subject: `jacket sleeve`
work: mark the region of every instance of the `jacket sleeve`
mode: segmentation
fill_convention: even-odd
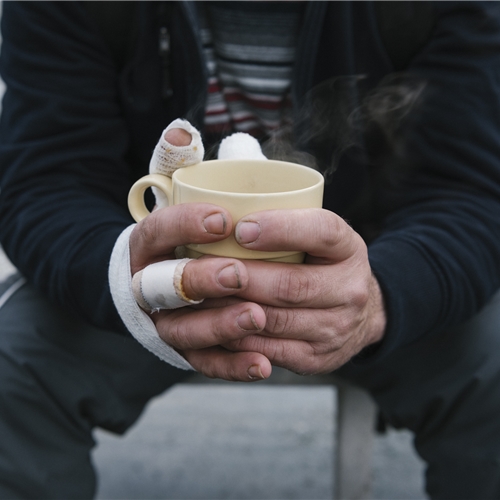
[[[408,122],[402,158],[394,163],[396,171],[404,161],[406,170],[392,176],[391,183],[381,195],[381,205],[386,214],[384,231],[369,247],[370,262],[386,297],[389,320],[387,337],[378,350],[377,357],[424,334],[428,335],[452,326],[469,318],[480,309],[500,286],[500,5],[496,2],[444,2],[436,4],[436,23],[433,35],[423,49],[413,60],[408,70],[409,75],[425,83],[426,87]]]
[[[52,300],[97,326],[117,330],[124,328],[112,302],[107,277],[108,263],[114,243],[124,228],[133,222],[124,205],[130,180],[130,172],[125,159],[129,138],[121,115],[117,89],[117,73],[107,47],[95,30],[82,6],[77,2],[7,2],[3,5],[2,24],[3,41],[0,62],[1,75],[6,85],[0,124],[0,164],[1,180],[0,203],[0,237],[2,246],[13,263],[29,280]]]

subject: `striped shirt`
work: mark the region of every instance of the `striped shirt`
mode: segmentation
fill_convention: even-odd
[[[205,129],[208,136],[216,140],[236,131],[248,133],[260,139],[266,139],[285,124],[290,111],[290,91],[292,70],[303,2],[237,2],[197,2],[201,29],[201,37],[209,74]]]

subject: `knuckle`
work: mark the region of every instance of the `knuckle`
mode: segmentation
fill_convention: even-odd
[[[175,321],[170,322],[167,330],[162,336],[165,342],[175,348],[184,350],[189,349],[195,349],[196,345],[192,341],[191,337],[183,322],[173,320]]]
[[[210,322],[207,326],[209,328],[212,345],[219,345],[239,340],[246,332],[238,327],[237,321],[235,317],[240,309],[236,309],[234,310],[227,310],[223,316],[218,315],[212,318]]]
[[[320,236],[320,240],[328,247],[334,247],[340,243],[344,238],[349,227],[343,219],[336,215],[328,211],[328,217],[322,217],[317,226],[317,231]]]
[[[242,376],[239,372],[239,371],[233,368],[229,367],[225,370],[225,372],[223,378],[228,381],[242,381],[247,379],[249,377],[246,374]]]
[[[334,322],[334,330],[331,332],[328,343],[331,350],[337,351],[343,346],[347,338],[349,338],[355,329],[358,323],[357,315],[353,315],[348,313],[344,312],[336,315]]]
[[[155,244],[158,238],[159,230],[159,226],[158,217],[155,215],[149,215],[141,221],[140,233],[143,243],[146,247],[154,247]]]
[[[203,370],[204,375],[205,375],[209,378],[214,379],[218,378],[228,380],[232,380],[230,371],[226,366],[219,362],[218,363],[212,362]]]
[[[176,206],[175,229],[179,235],[180,235],[185,239],[190,239],[193,235],[193,227],[192,216],[191,212],[187,209],[186,205],[181,204]]]
[[[275,286],[277,299],[284,303],[293,304],[299,304],[308,300],[312,288],[310,280],[306,273],[296,268],[290,269],[287,267],[280,272]]]
[[[232,340],[227,340],[222,344],[223,348],[229,351],[236,352],[249,350],[248,345],[247,337],[242,337],[244,338],[239,338]],[[253,348],[253,343],[252,345],[252,350]]]
[[[284,366],[288,366],[292,364],[294,358],[293,351],[291,347],[287,342],[283,343],[274,343],[273,346],[272,359],[279,360],[280,364]]]
[[[295,322],[295,315],[294,311],[289,309],[271,307],[266,309],[266,330],[275,334],[283,334],[290,330],[293,326]]]
[[[363,282],[358,280],[350,284],[348,295],[349,299],[349,304],[353,307],[357,309],[361,309],[365,306],[369,299],[370,290],[368,286]]]
[[[219,322],[213,322],[211,325],[211,329],[212,345],[217,345],[225,343],[233,340],[233,331],[228,331],[221,326]]]
[[[232,359],[231,357],[225,359],[224,360],[222,356],[218,356],[216,360],[214,360],[204,367],[203,374],[212,379],[221,379],[229,381],[240,381],[246,378],[240,374],[238,369],[231,363]]]

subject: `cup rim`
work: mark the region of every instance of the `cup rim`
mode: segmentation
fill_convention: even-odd
[[[257,194],[278,196],[276,195],[286,195],[290,193],[300,193],[315,189],[324,184],[324,177],[322,173],[310,167],[301,164],[279,160],[244,159],[223,159],[219,160],[215,159],[205,161],[178,169],[173,173],[172,178],[175,178],[175,182],[181,185],[193,188],[199,191],[222,194],[227,194],[229,193],[244,197],[253,197]],[[288,165],[294,168],[305,169],[311,172],[312,176],[316,177],[316,182],[309,186],[303,188],[285,191],[274,191],[262,193],[245,193],[210,189],[189,184],[178,178],[176,174],[182,175],[180,173],[186,169],[199,167],[200,168],[209,168],[209,164],[216,163],[230,163],[235,161],[256,162],[266,162],[270,161],[284,165]]]

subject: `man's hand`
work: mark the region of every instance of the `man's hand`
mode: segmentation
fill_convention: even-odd
[[[151,315],[161,338],[185,357],[193,367],[207,376],[221,378],[228,380],[249,381],[267,378],[271,372],[271,365],[264,355],[254,352],[231,352],[221,347],[223,343],[261,332],[266,322],[264,310],[255,303],[239,301],[234,304],[213,309],[197,310],[191,307],[161,311]],[[206,243],[218,241],[227,237],[232,231],[231,217],[226,211],[217,206],[206,204],[184,204],[157,210],[137,224],[130,236],[131,273],[135,273],[152,263],[175,258],[175,247],[189,243]],[[229,296],[246,289],[248,285],[248,274],[244,264],[235,259],[217,258],[207,258],[189,262],[183,272],[183,289],[187,296],[195,300],[208,297],[217,298]]]
[[[260,352],[274,364],[302,374],[328,373],[340,367],[367,346],[382,339],[386,324],[386,319],[382,295],[377,281],[371,272],[365,244],[360,236],[342,219],[331,212],[319,209],[272,211],[261,212],[246,217],[237,224],[235,232],[237,240],[243,247],[258,250],[298,250],[308,252],[306,264],[286,264],[245,260],[249,278],[249,284],[236,295],[242,299],[261,304],[265,312],[266,324],[261,334],[239,339],[225,345],[228,349]],[[203,307],[211,307],[210,300]]]
[[[331,212],[319,209],[260,212],[247,217],[238,223],[235,232],[238,242],[246,248],[269,251],[304,251],[308,253],[306,264],[287,264],[218,258],[206,258],[189,262],[183,271],[183,290],[190,299],[208,299],[199,306],[163,311],[152,315],[160,337],[168,344],[176,349],[199,371],[210,377],[246,381],[267,378],[271,372],[271,363],[302,374],[323,373],[335,370],[367,346],[379,341],[383,337],[386,321],[383,299],[376,279],[372,276],[364,242],[343,220]],[[157,210],[137,225],[130,237],[131,274],[155,262],[175,258],[175,247],[191,243],[211,243],[228,237],[233,229],[230,214],[220,207],[208,204],[185,204]],[[176,129],[171,129],[167,141],[181,145],[190,139]]]
[[[270,362],[261,354],[253,352],[231,352],[221,347],[220,344],[260,332],[265,327],[265,313],[258,304],[239,301],[235,304],[211,310],[196,310],[191,307],[161,311],[151,315],[160,337],[169,345],[179,351],[191,364],[194,368],[208,376],[230,380],[247,381],[258,380],[269,377],[271,370]],[[230,213],[219,207],[207,204],[184,204],[156,210],[137,225],[131,234],[129,242],[132,276],[152,263],[175,258],[176,247],[192,243],[209,243],[219,241],[229,236],[233,228]],[[245,289],[249,283],[245,265],[234,259],[207,259],[189,262],[184,269],[182,277],[183,290],[188,297],[194,300],[225,297]],[[165,139],[172,145],[185,146],[191,143],[192,136],[183,129],[174,128],[165,133]]]

